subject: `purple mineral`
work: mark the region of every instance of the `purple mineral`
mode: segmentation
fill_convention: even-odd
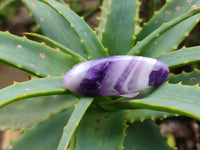
[[[66,73],[63,79],[64,84],[66,88],[73,92],[86,96],[110,96],[119,95],[127,97],[133,97],[137,95],[141,91],[148,88],[157,86],[164,82],[167,79],[169,72],[167,65],[160,61],[155,59],[145,57],[137,56],[108,56],[110,57],[105,57],[85,62],[78,64]]]

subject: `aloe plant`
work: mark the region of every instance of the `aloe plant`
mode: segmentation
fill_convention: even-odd
[[[16,0],[8,0],[10,1],[5,0],[1,0],[0,3],[0,13],[1,21],[0,19],[1,25],[9,24],[8,23],[9,21],[17,10],[18,7],[20,2]]]
[[[162,149],[167,150],[175,149],[175,147],[167,143],[167,138],[160,133],[159,127],[155,122],[156,119],[174,116],[185,116],[200,120],[200,100],[199,93],[200,91],[198,78],[200,71],[196,69],[189,73],[171,74],[166,82],[159,86],[142,91],[139,95],[133,98],[128,98],[121,96],[87,97],[76,94],[66,89],[62,81],[65,73],[78,63],[107,56],[118,55],[134,55],[155,58],[165,63],[171,69],[200,61],[200,47],[198,46],[176,50],[180,43],[184,40],[199,21],[200,13],[200,0],[168,0],[161,10],[155,14],[149,22],[144,27],[139,27],[138,17],[140,2],[136,0],[104,0],[98,28],[94,31],[90,28],[84,20],[73,12],[69,7],[53,0],[23,0],[23,2],[43,32],[44,36],[33,33],[26,33],[48,41],[50,46],[32,41],[24,37],[18,37],[7,32],[0,32],[0,60],[5,63],[28,72],[34,75],[33,79],[29,81],[19,83],[15,82],[10,86],[0,90],[0,129],[20,130],[24,132],[16,141],[12,141],[7,149],[20,150],[56,150],[74,150],[81,149],[94,150],[98,149],[109,150],[120,149],[131,150],[140,150],[147,149],[158,150]]]

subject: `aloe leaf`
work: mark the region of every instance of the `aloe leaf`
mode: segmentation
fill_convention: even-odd
[[[17,9],[20,5],[20,3],[16,0],[8,0],[10,1],[6,0],[1,0],[0,3],[0,11],[1,21],[1,25],[4,24],[8,24],[11,19],[17,10]]]
[[[129,110],[127,111],[126,120],[132,123],[136,121],[142,121],[147,120],[149,119],[154,120],[158,118],[166,118],[172,116],[179,116],[176,114],[166,112],[158,111],[147,109],[135,109],[133,110]]]
[[[38,34],[32,33],[27,33],[25,34],[30,35],[44,40],[57,47],[58,48],[59,48],[70,55],[75,59],[78,61],[87,61],[87,59],[86,59],[77,53],[72,50],[68,48],[63,45],[62,45],[59,43],[58,43],[55,41],[49,38]]]
[[[104,108],[108,109],[112,109],[116,106],[116,109],[131,109],[138,108],[155,110],[175,113],[186,116],[194,118],[198,120],[200,120],[200,111],[199,106],[200,108],[200,103],[199,96],[200,88],[195,86],[189,86],[178,84],[171,84],[165,83],[163,84],[157,88],[153,88],[151,93],[150,93],[143,97],[142,94],[140,98],[130,99],[131,100],[122,98],[122,100],[114,101],[101,104]]]
[[[193,85],[200,84],[200,77],[199,79],[200,74],[200,70],[195,69],[194,71],[188,73],[184,72],[183,72],[180,74],[170,74],[170,76],[168,78],[169,83],[176,83],[174,84],[179,83],[181,82],[183,85]]]
[[[76,97],[68,95],[54,95],[50,96],[45,96],[33,98],[30,98],[22,101],[18,101],[10,104],[0,109],[0,129],[3,130],[9,129],[16,130],[24,130],[24,128],[29,128],[31,127],[38,122],[38,120],[42,121],[46,119],[49,115],[49,113],[53,113],[57,112],[61,109],[63,108],[67,108],[72,106],[78,102],[78,100]]]
[[[53,114],[48,118],[44,121],[39,123],[32,128],[26,131],[15,141],[13,141],[7,150],[9,150],[9,148],[12,148],[12,150],[56,150],[56,148],[62,135],[63,129],[63,128],[67,122],[73,110],[73,107],[70,108],[61,110],[61,111],[55,114]]]
[[[196,8],[184,14],[179,17],[176,18],[171,21],[170,21],[167,23],[162,24],[162,26],[161,26],[153,32],[150,34],[140,42],[137,43],[135,47],[134,47],[126,54],[131,55],[137,54],[138,55],[146,46],[159,37],[165,33],[178,24],[186,20],[187,19],[196,15],[199,15],[200,11],[200,8]]]
[[[138,1],[136,0],[113,0],[110,2],[110,6],[105,26],[105,29],[102,34],[102,41],[104,45],[108,50],[109,55],[118,55],[127,53],[133,46],[134,40],[133,36],[134,34],[134,30],[136,21],[135,18],[137,11]]]
[[[200,60],[200,46],[196,46],[196,47],[187,48],[183,48],[179,50],[172,52],[170,52],[160,56],[158,59],[162,61],[167,64],[170,69],[171,69],[181,66],[195,62],[199,62]]]
[[[107,14],[109,10],[111,2],[113,1],[110,0],[104,0],[101,8],[101,14],[99,22],[99,25],[97,29],[98,36],[99,40],[103,41],[102,40],[102,34],[105,28],[105,25],[107,21],[107,18],[108,14]]]
[[[192,17],[191,17],[180,23],[175,26],[150,43],[143,49],[141,51],[138,55],[152,57],[152,58],[156,58],[162,54],[163,53],[171,51],[177,49],[178,45],[187,37],[189,33],[195,26],[199,21],[198,18],[199,20],[200,15],[196,15]],[[177,34],[178,33],[180,34]]]
[[[77,63],[77,61],[72,58],[72,57],[65,54],[63,52],[57,51],[49,47],[44,44],[39,44],[41,43],[34,42],[25,38],[20,37],[12,35],[6,32],[0,32],[0,61],[2,61],[20,69],[24,70],[33,74],[40,77],[44,77],[48,75],[57,76],[64,74],[64,73]]]
[[[44,35],[61,44],[68,48],[73,50],[77,53],[78,53],[82,56],[87,59],[88,56],[85,49],[83,44],[82,44],[80,39],[73,27],[71,27],[71,24],[67,21],[57,12],[46,4],[38,0],[23,0],[24,3],[35,20],[40,27]]]
[[[125,134],[126,124],[125,125],[126,121],[125,118],[126,112],[124,111],[112,112],[106,112],[101,110],[95,109],[89,109],[86,113],[76,131],[71,141],[70,148],[69,146],[68,150],[101,150],[111,150],[115,149],[119,150],[123,149],[123,142]]]
[[[138,55],[151,57],[155,58],[159,56],[163,53],[171,51],[177,49],[177,47],[184,38],[188,35],[191,30],[199,21],[199,19],[200,15],[196,15],[178,24],[165,33],[154,40],[150,43],[143,49],[141,51]],[[137,37],[139,41],[152,32],[157,28],[163,24],[161,23],[165,23],[183,14],[192,9],[192,7],[200,5],[200,1],[197,0],[193,1],[183,1],[179,0],[175,1],[172,0],[167,3],[143,28],[141,32],[139,33]]]
[[[160,129],[154,122],[149,120],[145,120],[144,122],[135,122],[128,127],[126,131],[126,135],[124,143],[124,150],[146,150],[148,147],[148,149],[157,150],[175,150],[175,148],[171,148],[167,143],[167,138],[161,135],[160,130]]]
[[[71,10],[68,7],[64,6],[57,2],[52,0],[45,0],[44,2],[46,3],[61,15],[66,21],[70,23],[71,26],[76,32],[80,38],[81,42],[84,46],[89,56],[88,56],[89,58],[87,59],[93,59],[101,57],[107,56],[106,50],[105,50],[103,46],[98,39],[96,35],[89,26],[85,23],[83,19],[82,19]]]
[[[147,23],[137,35],[136,38],[136,42],[138,42],[142,40],[151,33],[158,28],[164,23],[166,23],[174,19],[191,10],[194,6],[198,6],[200,5],[200,1],[198,0],[175,0],[177,1],[172,0],[168,0],[161,10],[155,14],[153,18]],[[188,19],[188,23],[184,24],[186,26],[181,26],[182,31],[185,35],[188,31],[188,30],[184,28],[189,28],[193,26],[194,26],[194,22],[189,22],[189,20]],[[181,35],[181,33],[179,32],[175,32],[175,33],[179,33],[178,35],[176,34],[176,38],[173,37],[171,38],[174,40],[178,40],[177,37]],[[178,29],[178,26],[175,28]],[[165,38],[165,42],[167,41]],[[170,46],[169,44],[168,46]]]
[[[0,90],[0,96],[1,94],[0,101],[0,107],[2,107],[10,103],[23,99],[31,97],[43,96],[48,95],[61,94],[65,94],[66,92],[65,88],[62,82],[62,77],[48,77],[50,78],[34,79],[33,79],[29,81],[18,83],[14,83],[14,84],[10,86]],[[10,94],[11,93],[13,94]]]
[[[67,121],[67,125],[64,128],[62,136],[58,146],[57,150],[66,150],[70,141],[71,138],[79,124],[86,111],[91,104],[94,99],[94,98],[87,97],[83,97],[78,103],[75,107],[75,108],[68,122]]]

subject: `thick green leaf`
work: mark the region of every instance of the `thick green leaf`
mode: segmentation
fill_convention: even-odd
[[[134,29],[136,21],[135,17],[136,17],[138,0],[111,0],[110,5],[109,11],[106,22],[105,27],[105,29],[102,34],[102,41],[104,45],[108,50],[109,55],[120,55],[125,54],[133,47],[134,41],[133,34],[134,36]]]
[[[11,144],[7,150],[9,150],[10,146],[12,149],[13,150],[56,150],[57,146],[62,135],[63,129],[63,128],[67,122],[73,110],[73,107],[70,107],[72,108],[62,110],[58,113],[51,115],[49,118],[30,129],[28,130],[15,141],[11,143]]]
[[[31,73],[37,76],[42,77],[49,75],[56,76],[62,75],[64,73],[77,63],[76,59],[75,61],[71,56],[65,54],[60,51],[57,51],[51,48],[46,46],[45,44],[41,44],[36,42],[34,42],[25,38],[15,36],[10,34],[6,32],[0,32],[0,60],[13,66]]]
[[[0,107],[2,107],[10,103],[23,99],[31,97],[41,96],[59,94],[65,94],[66,92],[65,88],[62,82],[62,77],[48,77],[50,78],[34,79],[33,79],[29,81],[18,83],[14,83],[14,84],[10,86],[0,90]]]
[[[150,34],[155,30],[160,27],[163,23],[166,23],[170,21],[191,10],[193,7],[198,6],[200,5],[200,1],[198,0],[168,0],[162,9],[154,15],[154,17],[145,25],[137,36],[136,38],[136,42],[143,40],[144,38]],[[190,24],[192,27],[194,22],[189,22],[191,23],[183,24],[186,26],[181,26],[182,32],[184,33],[188,31],[186,28],[190,27]],[[176,38],[172,37],[168,37],[171,38],[174,40],[177,40],[177,37],[181,35],[182,36],[180,32],[174,32],[180,34],[175,34]],[[169,39],[165,39],[164,42],[165,42]],[[179,27],[175,28],[178,29],[178,28]],[[169,44],[168,46],[170,46]]]
[[[172,52],[167,53],[159,57],[158,59],[162,61],[167,64],[170,69],[174,68],[188,64],[195,62],[199,62],[200,60],[200,46],[196,46],[198,47],[184,48],[183,49]]]
[[[107,109],[112,109],[116,107],[116,109],[132,109],[136,108],[149,109],[163,111],[175,113],[186,116],[194,118],[198,120],[200,120],[200,98],[199,94],[200,92],[200,88],[195,86],[189,86],[177,84],[171,84],[165,83],[163,84],[157,88],[153,88],[151,92],[143,97],[142,94],[134,99],[128,99],[122,98],[122,100],[115,101],[104,103],[103,107]]]
[[[123,148],[123,142],[125,134],[126,124],[125,125],[126,120],[125,117],[126,113],[125,111],[111,112],[107,112],[96,109],[89,109],[77,129],[72,139],[70,148],[67,150],[122,150]]]
[[[113,1],[109,0],[111,1],[107,0],[104,0],[102,6],[101,11],[102,9],[101,14],[99,24],[97,31],[98,32],[98,36],[99,40],[103,41],[102,40],[102,34],[105,28],[105,25],[107,21],[107,17],[108,15],[107,14],[109,10],[111,2]]]
[[[50,6],[62,16],[66,21],[70,23],[71,26],[76,32],[80,38],[81,42],[84,46],[89,56],[88,60],[89,59],[93,59],[101,57],[107,56],[106,50],[104,49],[102,44],[101,44],[96,35],[89,26],[85,23],[83,19],[82,19],[71,10],[67,7],[55,1],[51,0],[45,0],[44,2],[48,4]]]
[[[148,109],[136,109],[132,110],[129,110],[127,111],[126,120],[132,123],[136,121],[143,121],[149,119],[154,120],[158,118],[164,118],[172,116],[177,116],[177,114],[170,113],[159,111],[152,110]]]
[[[149,44],[162,35],[171,29],[178,24],[184,21],[189,18],[193,17],[194,16],[198,16],[200,12],[200,8],[195,8],[188,12],[172,20],[167,23],[162,24],[162,26],[161,26],[141,41],[137,43],[135,47],[134,47],[126,54],[131,55],[137,54],[137,55]]]
[[[193,85],[200,84],[200,77],[199,79],[200,75],[200,70],[195,69],[194,71],[188,73],[184,72],[183,72],[180,74],[175,75],[177,74],[170,74],[170,76],[168,78],[169,83],[178,83],[180,82],[184,85]]]
[[[153,121],[147,120],[143,122],[136,122],[132,124],[128,127],[126,131],[126,135],[124,143],[125,150],[145,150],[149,149],[154,150],[175,150],[175,148],[170,148],[168,144],[167,143],[167,139],[161,135],[160,130],[160,129]]]
[[[199,20],[200,15],[196,15],[180,23],[169,30],[168,31],[157,38],[150,43],[143,49],[141,51],[138,55],[152,57],[152,58],[156,58],[162,54],[163,53],[171,51],[177,49],[178,45],[181,43],[193,28],[199,21],[198,18]],[[180,34],[177,34],[178,33]]]
[[[78,102],[78,100],[76,97],[67,95],[53,95],[51,96],[45,96],[34,98],[30,98],[22,101],[18,101],[10,104],[0,109],[0,129],[3,130],[9,129],[16,130],[22,130],[25,128],[29,128],[33,126],[38,120],[42,121],[48,117],[50,113],[54,113],[58,111],[62,108],[67,108],[72,106]]]
[[[61,15],[46,4],[38,0],[23,0],[24,3],[35,20],[42,30],[42,31],[44,34],[46,36],[63,45],[68,48],[73,50],[78,53],[82,56],[87,59],[87,54],[83,44],[82,44],[80,39],[75,30],[72,28],[70,23],[64,19]]]
[[[58,146],[57,150],[66,150],[70,141],[70,140],[79,124],[82,118],[87,110],[91,104],[93,102],[94,98],[87,97],[83,97],[78,103],[75,107],[75,108],[68,122],[67,121],[67,125],[64,127],[62,136]]]
[[[59,48],[64,52],[65,52],[70,55],[75,59],[80,62],[83,61],[87,61],[87,59],[86,59],[77,53],[61,44],[56,42],[56,41],[53,40],[49,38],[38,34],[32,33],[27,33],[25,34],[30,35],[44,40],[57,47],[58,48]]]

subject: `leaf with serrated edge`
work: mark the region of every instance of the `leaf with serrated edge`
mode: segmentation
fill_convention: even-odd
[[[70,141],[70,140],[79,124],[82,119],[82,118],[87,110],[91,104],[93,102],[94,98],[88,97],[84,97],[81,99],[80,100],[75,107],[75,108],[68,122],[67,121],[67,125],[64,127],[62,136],[58,146],[57,150],[66,150]]]
[[[154,122],[149,120],[145,120],[144,122],[135,122],[128,127],[126,131],[126,135],[124,143],[124,150],[145,150],[149,149],[156,150],[175,150],[175,148],[171,148],[167,143],[167,138],[162,135],[161,136],[160,129]]]
[[[183,85],[193,85],[200,84],[200,77],[199,79],[200,75],[200,70],[195,69],[194,71],[188,73],[184,72],[183,72],[180,74],[170,74],[170,76],[168,78],[169,83],[174,83],[176,84],[181,82]]]
[[[2,61],[20,69],[24,70],[33,74],[40,77],[44,77],[48,75],[57,76],[59,76],[65,73],[73,66],[79,61],[74,60],[71,56],[67,55],[60,51],[57,51],[43,44],[32,41],[25,38],[20,37],[12,35],[7,32],[0,32],[0,61]]]
[[[138,55],[142,56],[153,57],[151,58],[156,58],[162,54],[163,53],[164,53],[177,49],[178,45],[189,35],[189,33],[195,26],[199,21],[198,18],[199,20],[200,15],[196,15],[188,19],[175,26],[154,40],[150,43],[143,49],[141,51]],[[180,34],[177,34],[178,33]]]
[[[133,47],[134,43],[134,39],[133,37],[134,33],[134,29],[136,21],[135,18],[137,11],[138,1],[136,0],[111,0],[108,14],[105,26],[105,30],[103,31],[102,38],[102,42],[107,49],[108,47],[108,51],[109,55],[121,55],[126,53]]]
[[[64,94],[66,93],[66,90],[63,84],[62,79],[64,77],[50,77],[46,78],[38,79],[33,79],[29,81],[18,83],[14,83],[14,84],[10,86],[0,90],[0,107],[2,107],[10,103],[27,98],[32,97],[43,96],[47,95]]]
[[[101,12],[100,20],[99,21],[99,25],[97,29],[99,41],[100,39],[102,42],[102,34],[105,28],[105,26],[107,19],[107,14],[109,10],[111,2],[111,0],[104,0],[101,8],[102,11]]]
[[[35,20],[40,27],[44,35],[52,39],[68,48],[73,50],[77,53],[78,53],[82,56],[87,59],[88,55],[87,54],[83,44],[81,42],[79,37],[76,32],[71,26],[70,23],[65,20],[61,15],[46,4],[38,0],[23,0],[24,3]]]
[[[71,141],[71,146],[67,149],[70,150],[101,150],[111,150],[115,149],[120,150],[123,148],[123,141],[125,134],[126,125],[125,122],[126,122],[125,118],[126,112],[124,111],[110,112],[106,112],[101,110],[95,109],[89,109],[86,113],[76,131]]]
[[[107,55],[106,51],[101,43],[98,39],[96,35],[88,25],[77,15],[69,8],[65,6],[64,6],[57,2],[52,0],[45,0],[44,2],[48,4],[50,6],[62,16],[63,18],[64,19],[69,22],[72,28],[74,28],[74,29],[80,38],[80,39],[86,50],[89,56],[88,60],[89,59],[93,59],[102,57],[107,56]]]
[[[181,16],[174,19],[165,24],[164,24],[157,29],[146,37],[141,41],[136,44],[127,54],[128,55],[132,55],[137,54],[137,55],[150,43],[165,33],[178,24],[186,20],[187,19],[192,17],[196,15],[199,15],[200,11],[200,8],[196,8],[182,15]]]
[[[123,98],[120,100],[109,102],[100,105],[105,108],[108,109],[114,109],[112,108],[119,109],[136,109],[134,108],[150,109],[154,110],[170,112],[186,116],[200,120],[200,111],[199,106],[200,108],[200,103],[199,99],[200,87],[182,85],[178,84],[173,84],[163,83],[162,85],[157,88],[153,88],[151,92],[143,97],[142,94],[137,97],[134,99],[127,99]]]
[[[167,64],[170,69],[171,69],[181,66],[195,62],[199,62],[200,60],[200,46],[195,46],[197,47],[185,48],[181,49],[176,51],[167,53],[159,57],[158,60],[159,60]]]
[[[13,141],[7,149],[8,150],[9,150],[10,147],[12,147],[12,150],[56,150],[56,148],[58,144],[62,134],[63,130],[63,128],[67,122],[73,110],[73,107],[70,108],[61,110],[61,111],[55,114],[53,114],[48,118],[44,121],[39,123],[32,128],[27,130],[15,141]]]
[[[133,110],[128,110],[127,113],[126,120],[131,122],[132,124],[135,121],[141,121],[149,119],[154,120],[158,118],[164,118],[172,116],[177,116],[177,114],[170,113],[166,112],[158,111],[147,109],[135,109]]]
[[[56,42],[56,41],[53,40],[47,37],[34,33],[27,33],[25,34],[30,35],[44,40],[57,47],[58,48],[59,48],[64,52],[65,52],[70,55],[75,59],[78,61],[87,61],[87,59],[86,59],[77,53],[61,44]]]
[[[141,31],[140,31],[136,37],[136,42],[140,41],[142,40],[152,32],[158,28],[164,23],[166,23],[170,21],[191,10],[192,8],[192,6],[198,6],[200,5],[200,1],[198,0],[175,0],[177,1],[172,0],[168,0],[165,5],[161,8],[159,12],[157,12],[151,20],[145,25],[144,26]],[[176,39],[178,35],[177,34],[175,39],[174,37],[171,39],[175,40],[177,40]],[[190,26],[188,23],[186,26]],[[184,30],[185,27],[181,28]],[[192,24],[191,21],[190,24]],[[165,39],[164,41],[166,41]],[[168,46],[170,46],[169,44]]]
[[[18,101],[10,104],[0,109],[0,129],[3,130],[9,129],[14,130],[22,130],[25,128],[29,128],[33,126],[38,120],[42,121],[48,117],[49,113],[54,113],[58,111],[62,108],[67,108],[72,106],[78,102],[78,100],[76,97],[68,95],[53,95],[51,96],[45,96],[33,98],[26,99],[22,101]]]

